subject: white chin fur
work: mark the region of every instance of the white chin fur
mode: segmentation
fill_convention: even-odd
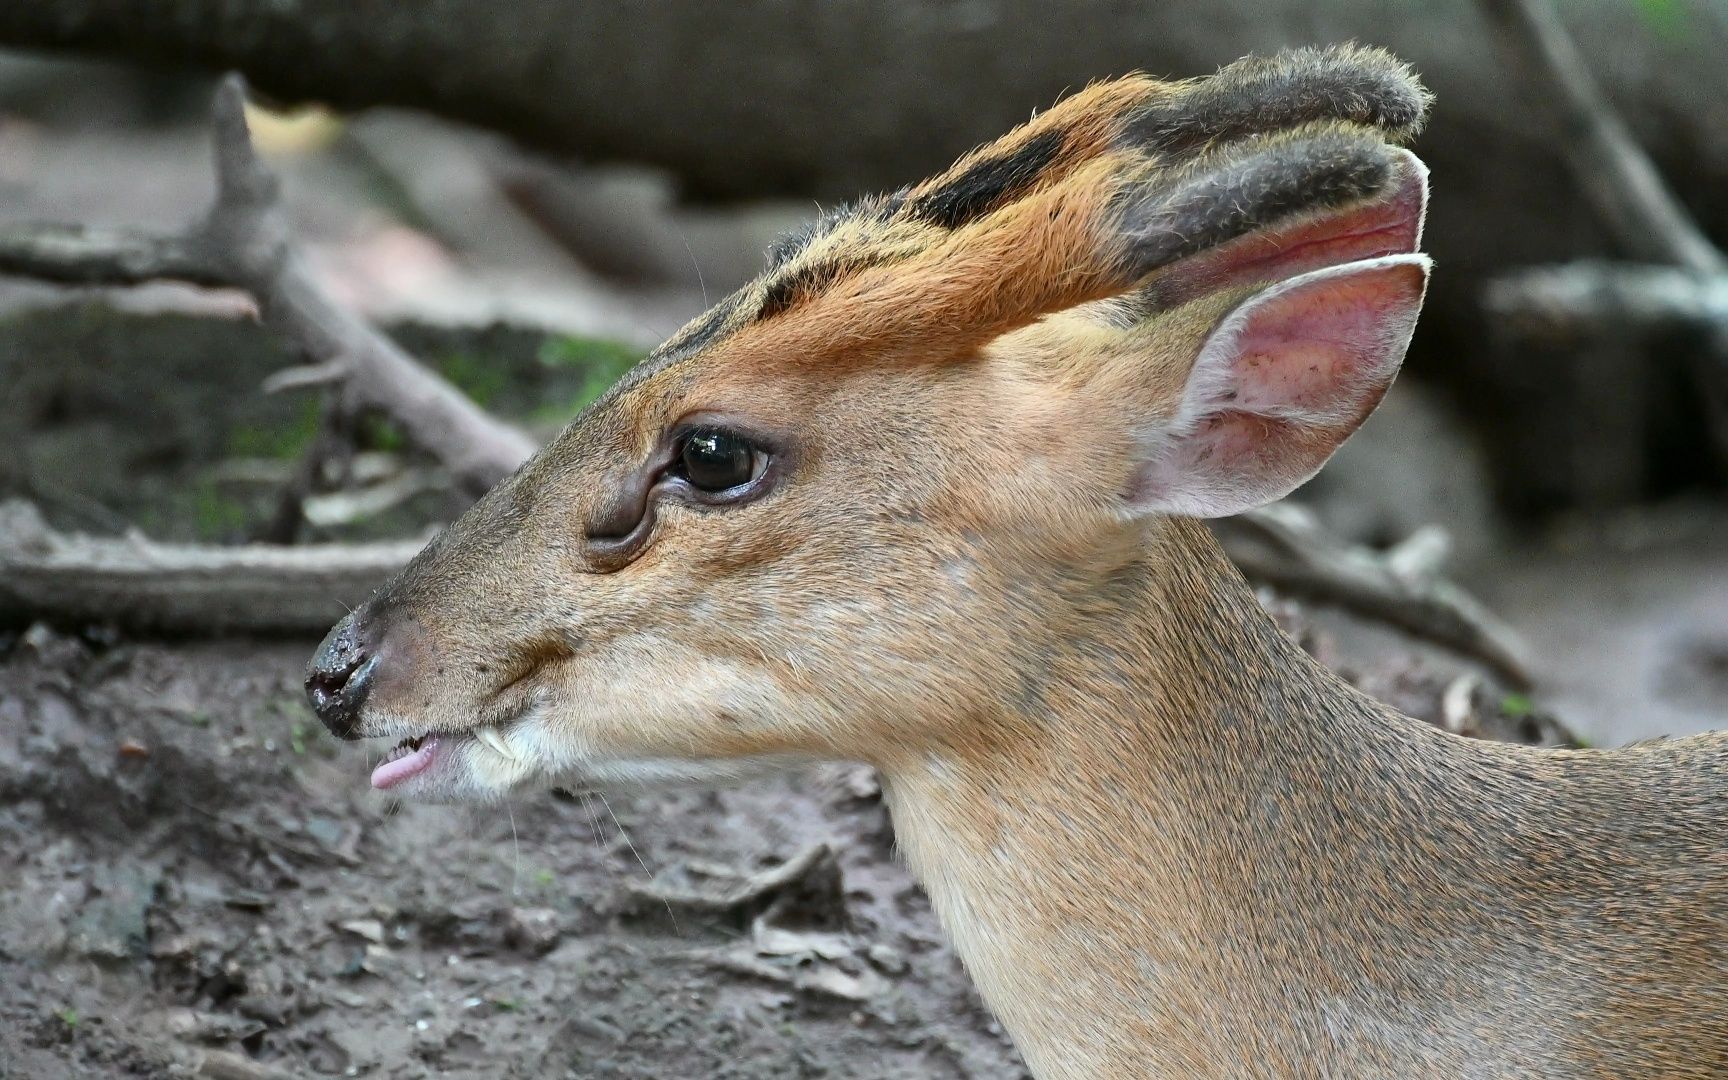
[[[401,796],[425,802],[490,801],[519,791],[561,787],[655,787],[729,783],[775,773],[810,760],[789,755],[768,755],[735,759],[692,759],[654,756],[616,757],[599,752],[565,729],[554,737],[539,709],[533,709],[503,728],[489,725],[471,730],[439,773],[411,780],[400,787]]]
[[[691,784],[724,784],[755,779],[809,763],[810,759],[792,755],[762,755],[735,759],[626,758],[592,761],[573,768],[558,782],[572,786],[592,785],[652,787],[679,786]]]

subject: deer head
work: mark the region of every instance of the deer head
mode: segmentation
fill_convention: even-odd
[[[772,248],[766,273],[684,328],[428,546],[393,582],[335,627],[312,662],[307,687],[324,723],[344,739],[403,740],[372,783],[423,798],[484,797],[530,786],[727,775],[780,759],[837,758],[886,763],[972,729],[972,717],[1014,710],[1005,670],[1084,623],[1115,568],[1169,542],[1169,519],[1230,514],[1281,496],[1311,476],[1377,403],[1398,369],[1421,302],[1429,262],[1416,252],[1427,190],[1422,164],[1394,144],[1420,125],[1427,97],[1404,68],[1382,52],[1344,47],[1239,61],[1207,79],[1171,83],[1138,76],[1092,86],[920,184],[837,211]]]

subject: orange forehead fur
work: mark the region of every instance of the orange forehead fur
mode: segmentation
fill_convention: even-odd
[[[1108,273],[1109,257],[1100,258],[1100,247],[1112,242],[1106,230],[1110,199],[1122,182],[1120,161],[1109,158],[1082,166],[1069,180],[954,232],[906,260],[862,270],[797,308],[795,315],[750,324],[715,345],[710,356],[720,366],[747,356],[752,364],[827,363],[853,356],[879,363],[952,358],[1048,313],[1122,290],[1123,283]]]

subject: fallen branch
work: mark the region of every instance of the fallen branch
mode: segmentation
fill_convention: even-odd
[[[1728,261],[1695,225],[1611,105],[1552,5],[1544,0],[1480,0],[1482,8],[1501,31],[1500,38],[1511,49],[1521,69],[1537,72],[1561,118],[1565,136],[1561,141],[1577,179],[1624,246],[1641,257],[1674,264],[1699,274],[1720,274],[1728,269]]]
[[[1625,249],[1651,261],[1669,263],[1696,277],[1697,289],[1720,293],[1728,266],[1728,257],[1699,229],[1613,107],[1549,0],[1478,0],[1490,20],[1495,23],[1515,65],[1537,73],[1563,123],[1561,142],[1576,180]],[[1710,418],[1710,429],[1719,457],[1728,462],[1728,323],[1715,318],[1704,324],[1705,342],[1701,354],[1690,361]],[[1613,313],[1606,313],[1595,320],[1606,330]],[[1617,299],[1631,299],[1623,292]]]
[[[1696,328],[1728,330],[1728,276],[1701,276],[1689,271],[1667,267],[1582,261],[1561,266],[1533,268],[1492,278],[1484,291],[1484,304],[1493,315],[1510,321],[1521,330],[1544,334],[1592,334],[1629,329],[1644,331]]]
[[[410,442],[439,460],[463,488],[478,495],[520,464],[536,447],[527,435],[483,411],[449,382],[419,364],[329,295],[306,265],[292,239],[280,195],[280,181],[255,154],[244,117],[244,84],[237,75],[223,80],[214,101],[214,153],[218,196],[205,218],[181,235],[161,236],[63,226],[35,226],[0,232],[0,272],[71,284],[130,285],[167,278],[203,286],[238,288],[254,297],[265,323],[299,348],[324,379],[340,373],[337,390],[347,411],[377,410],[390,415]]]
[[[160,544],[137,537],[106,539],[56,533],[28,502],[0,502],[0,623],[41,618],[114,625],[147,632],[206,635],[227,631],[320,634],[333,620],[400,569],[422,547],[422,541],[297,547]],[[1385,555],[1347,545],[1321,532],[1304,514],[1289,507],[1272,507],[1217,523],[1227,553],[1250,578],[1314,600],[1331,603],[1480,660],[1517,687],[1529,686],[1530,676],[1514,633],[1456,585],[1439,576],[1430,553],[1395,549]],[[749,898],[727,892],[677,900],[729,908]],[[776,888],[784,866],[740,889]]]
[[[119,626],[154,633],[205,635],[226,632],[321,634],[347,607],[356,605],[404,565],[423,544],[421,540],[374,544],[285,547],[261,544],[236,547],[160,544],[138,538],[106,539],[63,535],[49,528],[32,505],[19,501],[0,502],[0,623],[48,617],[66,621]]]
[[[1323,532],[1306,512],[1283,503],[1217,522],[1215,528],[1229,556],[1249,578],[1383,622],[1481,661],[1518,689],[1530,687],[1532,678],[1516,634],[1455,584],[1439,576],[1431,558],[1412,558],[1396,549],[1385,554],[1343,543]],[[1416,572],[1400,567],[1421,566]]]

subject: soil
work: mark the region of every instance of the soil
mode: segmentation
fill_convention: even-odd
[[[53,1077],[176,1076],[214,1048],[292,1075],[598,1077],[1015,1077],[1014,1057],[939,938],[924,898],[893,860],[885,813],[868,775],[834,768],[733,790],[610,794],[600,801],[545,796],[487,809],[404,806],[368,794],[361,762],[318,729],[301,700],[297,675],[311,644],[118,645],[102,649],[37,628],[13,645],[0,670],[0,1076]],[[713,894],[820,843],[834,849],[842,884],[760,912],[747,903],[705,910],[675,893]],[[663,902],[637,895],[653,867],[675,895]]]

